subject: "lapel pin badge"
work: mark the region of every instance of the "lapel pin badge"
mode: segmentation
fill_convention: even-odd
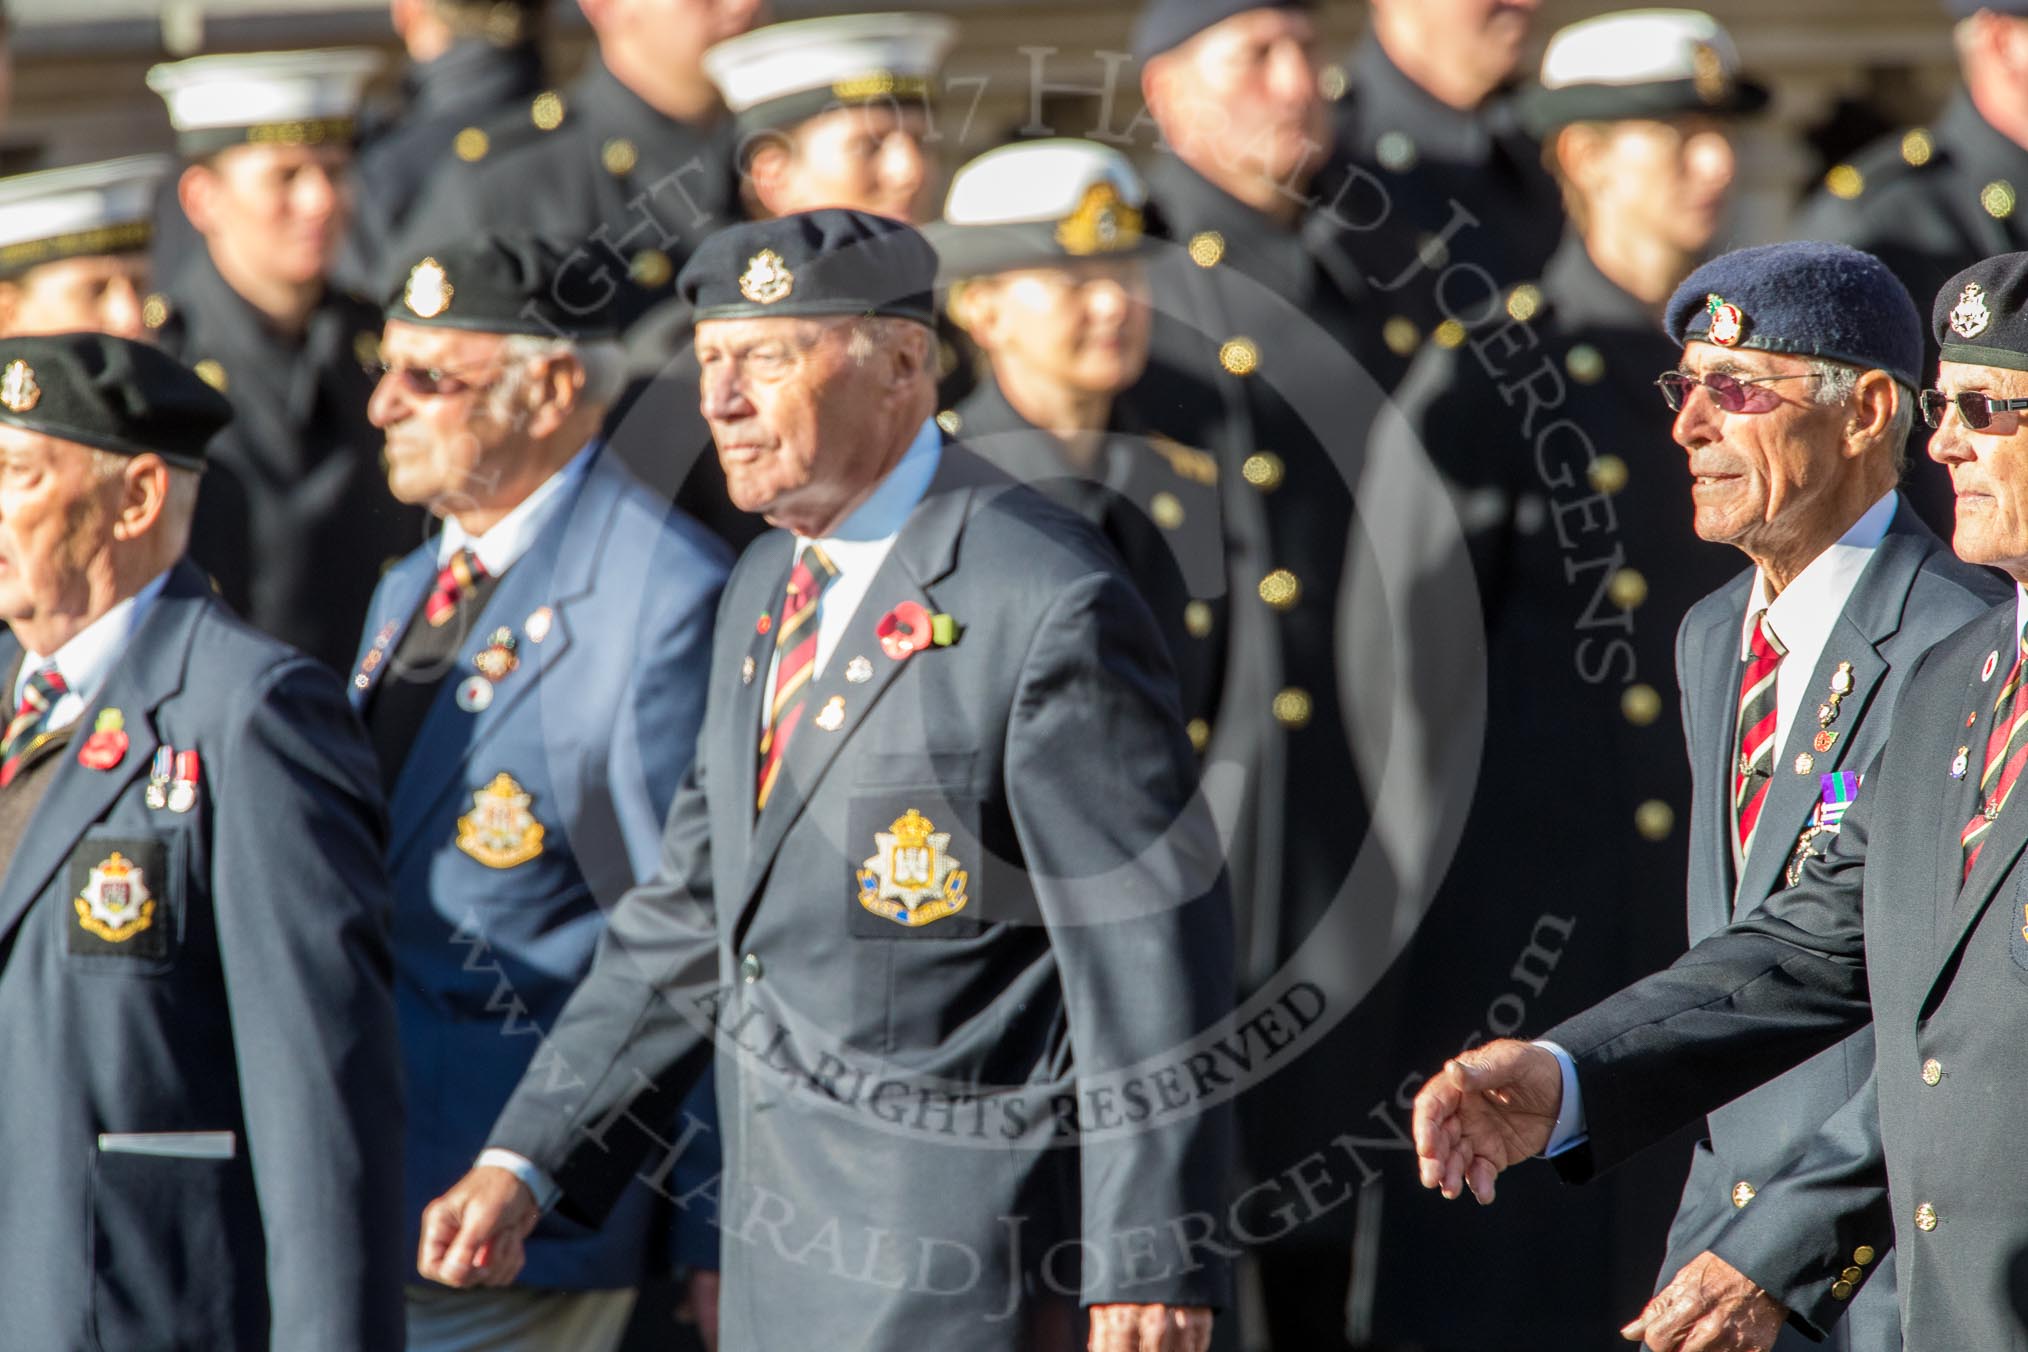
[[[1967,772],[1969,763],[1968,754],[1969,750],[1968,746],[1961,746],[1957,749],[1949,769],[1949,777],[1954,780],[1962,780]]]
[[[814,720],[816,726],[822,730],[835,733],[845,722],[845,703],[842,696],[833,695],[826,702]]]
[[[1814,759],[1810,752],[1799,753],[1794,762],[1794,772],[1798,775],[1805,775],[1811,772],[1814,767]]]
[[[475,675],[463,679],[455,689],[455,701],[458,707],[465,712],[478,713],[489,707],[494,697],[493,684],[485,676]]]
[[[755,677],[757,664],[755,659],[751,654],[743,659],[741,667],[741,681],[743,685],[750,685]]]
[[[1982,666],[1980,673],[1980,678],[1982,682],[1990,681],[1997,668],[1998,654],[1997,649],[1988,654]]]
[[[862,655],[857,655],[850,659],[845,670],[845,679],[851,684],[863,684],[871,680],[873,673],[872,665],[869,659]]]
[[[532,612],[524,622],[523,630],[530,642],[539,644],[543,642],[551,631],[554,617],[551,607],[545,605]]]
[[[96,718],[93,732],[86,738],[78,753],[78,762],[86,768],[99,771],[110,771],[121,763],[129,747],[129,739],[124,730],[124,716],[118,708],[108,708],[101,711]]]

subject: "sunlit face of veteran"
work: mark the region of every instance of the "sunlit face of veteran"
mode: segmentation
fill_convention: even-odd
[[[118,455],[21,428],[0,424],[0,615],[27,649],[49,655],[177,559],[186,547],[197,491],[197,472],[171,467],[157,454]]]
[[[696,325],[695,346],[701,369],[701,410],[712,432],[733,505],[806,537],[824,536],[865,499],[897,462],[935,407],[933,338],[927,326],[893,317],[788,317],[703,320]]]
[[[1072,262],[1056,266],[1017,269],[967,281],[958,310],[965,330],[987,354],[1002,388],[1040,386],[1082,394],[1115,395],[1134,383],[1146,365],[1151,319],[1146,271],[1137,260]]]
[[[916,224],[933,214],[932,157],[924,142],[932,126],[926,109],[894,104],[867,104],[828,109],[804,121],[791,131],[761,134],[748,148],[748,171],[756,198],[770,214],[785,215],[828,207],[853,208]]]
[[[2028,582],[2028,415],[2021,411],[1992,412],[1985,429],[1971,429],[1953,404],[1931,436],[1927,453],[1949,471],[1955,496],[1954,549],[1964,561],[2000,568],[2018,582]],[[2028,372],[1946,361],[1940,365],[1938,385],[1946,394],[1983,393],[1995,400],[2028,397]]]
[[[143,318],[144,297],[149,287],[150,268],[144,252],[70,257],[36,265],[14,277],[0,281],[0,336],[42,335],[80,331],[95,331],[142,341],[148,334]]]
[[[1692,387],[1673,423],[1673,439],[1685,450],[1693,485],[1694,527],[1701,539],[1737,547],[1760,565],[1777,593],[1895,484],[1914,400],[1885,372],[1788,354],[1721,346],[1694,339],[1686,344],[1677,369],[1695,377],[1725,376],[1751,384],[1747,408],[1728,413],[1708,388]]]

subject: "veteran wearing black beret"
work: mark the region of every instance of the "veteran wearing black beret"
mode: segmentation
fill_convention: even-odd
[[[104,1345],[378,1350],[400,1345],[401,1089],[388,944],[383,811],[371,757],[334,674],[237,620],[184,555],[209,441],[231,419],[229,404],[194,373],[153,347],[103,334],[0,340],[0,618],[10,717],[0,741],[0,1055],[10,1087],[0,1104],[0,1246],[14,1258],[0,1269],[8,1341],[31,1347],[75,1347],[88,1327]]]
[[[2015,586],[1962,585],[1995,602],[1965,621],[1935,623],[1941,571],[1928,562],[1905,595],[1881,589],[1909,542],[1897,519],[1858,576],[1807,686],[1787,739],[1762,776],[1756,686],[1787,681],[1800,617],[1778,608],[1811,578],[1795,577],[1745,632],[1730,615],[1713,621],[1715,637],[1741,645],[1711,672],[1738,682],[1736,722],[1687,691],[1686,728],[1693,746],[1708,745],[1733,802],[1720,820],[1746,843],[1692,839],[1692,879],[1715,845],[1745,856],[1734,918],[1673,966],[1548,1031],[1541,1044],[1501,1042],[1461,1056],[1418,1097],[1415,1129],[1425,1184],[1489,1197],[1496,1172],[1545,1148],[1569,1177],[1603,1168],[1720,1104],[1845,1064],[1858,1092],[1813,1130],[1787,1136],[1786,1158],[1735,1185],[1732,1212],[1681,1284],[1636,1321],[1652,1346],[1674,1344],[1693,1294],[1705,1319],[1761,1346],[1778,1318],[1823,1334],[1881,1269],[1891,1240],[1907,1347],[2008,1347],[2026,1336],[2012,1265],[2028,1243],[2028,1211],[2006,1128],[2028,1110],[2028,1060],[2010,1016],[2028,979],[2028,936],[2019,907],[2028,810],[2012,801],[2027,757],[2021,672],[2028,655],[2028,484],[2021,416],[2028,407],[2028,331],[2022,312],[2028,255],[1992,258],[1950,278],[1933,303],[1930,334],[1944,353],[1938,388],[1921,393],[1931,458],[1949,470],[1956,501],[1953,547],[1962,565],[2001,569]],[[1782,418],[1769,377],[1810,371],[1794,355],[1812,349],[1896,374],[1916,334],[1880,335],[1877,269],[1822,245],[1789,245],[1761,256],[1783,266],[1773,294],[1736,272],[1700,279],[1672,305],[1672,323],[1695,325],[1672,396],[1683,403],[1676,430],[1701,478],[1722,479],[1739,467],[1736,417]],[[1791,824],[1774,818],[1827,764],[1841,760],[1860,775],[1826,775],[1781,883],[1764,895],[1752,883],[1764,839],[1785,847]],[[1698,347],[1752,350],[1791,355],[1789,360],[1723,372]],[[1801,331],[1799,313],[1820,304],[1863,308],[1855,325],[1825,317],[1820,339]],[[1699,492],[1701,513],[1755,494],[1755,485],[1719,483]],[[1874,1055],[1808,1059],[1870,1026]],[[1932,625],[1947,632],[1907,659],[1892,653]],[[1873,734],[1892,686],[1891,737]],[[1693,661],[1694,611],[1683,636],[1686,671]],[[1537,1120],[1502,1143],[1522,1107]],[[1852,417],[1870,370],[1843,409]]]
[[[715,1041],[719,1101],[733,1129],[720,1202],[724,1244],[723,1347],[760,1352],[823,1337],[842,1345],[973,1350],[1205,1348],[1229,1282],[1211,1244],[1180,1253],[1173,1217],[1192,1217],[1184,1234],[1220,1235],[1228,1145],[1225,1110],[1160,1069],[1229,1011],[1232,922],[1214,831],[1192,800],[1196,771],[1158,629],[1113,551],[1091,524],[999,474],[936,426],[932,330],[936,253],[913,228],[866,213],[829,209],[726,230],[698,249],[678,283],[695,312],[703,402],[736,504],[776,526],[741,557],[718,612],[699,758],[669,815],[658,876],[620,899],[591,972],[555,1025],[549,1045],[579,1084],[570,1091],[532,1070],[487,1138],[495,1154],[429,1207],[420,1258],[424,1274],[461,1287],[513,1281],[540,1198],[576,1221],[595,1222],[658,1144],[656,1125]]]

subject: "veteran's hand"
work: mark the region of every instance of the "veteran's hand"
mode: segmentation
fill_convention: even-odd
[[[688,1274],[682,1306],[678,1312],[678,1321],[695,1324],[699,1341],[707,1352],[717,1352],[719,1341],[720,1274],[717,1270],[695,1269]]]
[[[1209,1348],[1213,1323],[1213,1312],[1207,1307],[1183,1307],[1160,1304],[1103,1304],[1090,1307],[1089,1352],[1205,1352]]]
[[[525,1261],[523,1242],[539,1221],[540,1211],[528,1187],[507,1170],[488,1165],[475,1167],[448,1191],[430,1203],[423,1214],[417,1264],[422,1277],[457,1288],[506,1286],[516,1278]]]
[[[1770,1352],[1786,1318],[1787,1308],[1754,1282],[1708,1249],[1686,1264],[1621,1332],[1626,1341],[1640,1343],[1652,1352]]]
[[[1467,1186],[1481,1204],[1493,1202],[1497,1173],[1546,1149],[1561,1105],[1562,1081],[1559,1065],[1552,1053],[1526,1042],[1506,1038],[1460,1054],[1424,1084],[1413,1105],[1413,1131],[1421,1183],[1454,1200]]]

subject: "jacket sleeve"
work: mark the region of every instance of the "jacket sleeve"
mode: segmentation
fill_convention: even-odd
[[[1223,1103],[1136,1112],[1136,1077],[1155,1065],[1179,1065],[1192,1046],[1232,1011],[1233,920],[1215,829],[1195,789],[1194,761],[1178,714],[1174,684],[1152,619],[1124,577],[1102,571],[1066,587],[1043,616],[1021,667],[1006,737],[1004,775],[1010,813],[1062,983],[1079,1107],[1082,1232],[1127,1249],[1146,1240],[1148,1263],[1112,1263],[1086,1275],[1082,1301],[1224,1305],[1230,1281],[1223,1260],[1156,1251],[1180,1219],[1223,1217],[1223,1185],[1230,1168],[1230,1111]]]
[[[1719,1232],[1710,1249],[1782,1301],[1791,1310],[1791,1320],[1815,1337],[1825,1336],[1893,1244],[1893,1226],[1879,1121],[1877,1082],[1870,1076],[1858,1094],[1841,1107]]]
[[[373,1351],[399,1346],[403,1335],[403,1279],[408,1267],[402,1206],[403,1096],[392,989],[389,886],[383,869],[386,829],[374,760],[336,678],[318,663],[294,658],[266,676],[212,765],[213,901],[244,1110],[248,1152],[265,1231],[273,1348]]]

